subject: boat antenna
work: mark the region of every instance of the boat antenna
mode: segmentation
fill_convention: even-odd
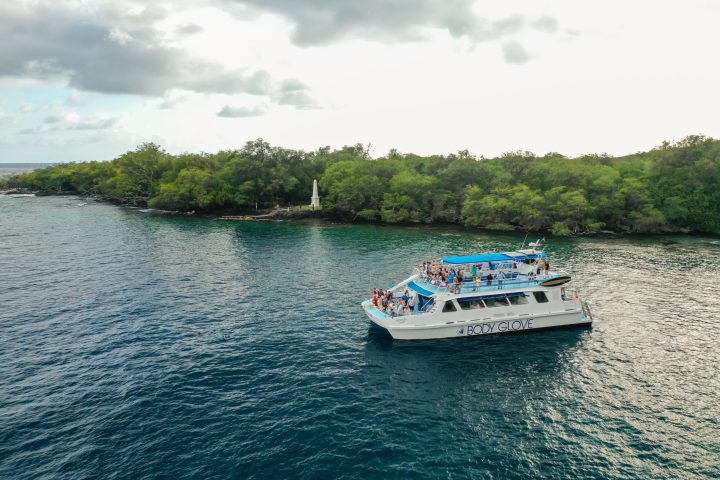
[[[529,233],[529,231],[527,231],[521,247],[521,249],[523,249]]]

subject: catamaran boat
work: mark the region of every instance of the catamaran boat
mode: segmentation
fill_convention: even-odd
[[[562,327],[591,325],[592,315],[588,305],[571,285],[571,276],[565,271],[549,269],[548,256],[539,241],[528,244],[531,248],[508,252],[446,257],[432,264],[427,263],[414,271],[412,276],[390,288],[395,301],[401,298],[406,299],[409,308],[396,310],[382,307],[379,297],[362,302],[363,309],[374,324],[388,331],[395,340],[417,340],[475,336]],[[465,271],[462,280],[448,281],[445,274],[454,271]]]

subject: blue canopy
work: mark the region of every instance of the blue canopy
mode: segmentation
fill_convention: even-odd
[[[511,252],[509,253],[497,253],[461,256],[454,256],[442,258],[442,262],[450,264],[470,264],[488,262],[519,261],[536,258],[543,258],[547,255],[541,251],[535,254],[527,254]]]
[[[442,258],[443,263],[455,264],[476,263],[480,263],[493,261],[504,261],[511,260],[511,257],[503,253],[494,253],[490,254],[486,254],[462,256],[454,256]]]
[[[422,295],[430,297],[434,294],[430,291],[420,286],[416,283],[413,281],[409,281],[411,282],[408,282],[407,286],[416,292]]]

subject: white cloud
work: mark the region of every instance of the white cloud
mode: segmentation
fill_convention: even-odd
[[[295,43],[302,46],[331,44],[340,40],[358,38],[385,41],[417,41],[427,38],[428,30],[437,29],[445,31],[453,37],[465,37],[477,42],[499,39],[522,30],[526,27],[525,16],[516,13],[503,18],[490,18],[477,13],[474,0],[367,0],[360,2],[329,0],[230,0],[234,3],[241,3],[261,10],[275,13],[287,19],[293,25],[292,38]]]
[[[260,116],[266,113],[268,107],[262,106],[255,106],[251,107],[247,106],[235,106],[225,105],[217,114],[217,116],[227,118],[239,118]]]
[[[532,59],[531,54],[517,41],[511,41],[503,44],[503,53],[505,61],[510,64],[522,64],[526,63]]]
[[[18,133],[25,135],[44,135],[49,133],[67,131],[86,131],[105,130],[113,128],[119,125],[121,119],[117,116],[104,114],[91,116],[82,116],[75,112],[71,111],[65,111],[61,112],[56,112],[45,116],[40,123],[34,126],[21,129]]]
[[[173,109],[180,104],[188,100],[189,96],[184,94],[171,93],[166,95],[163,99],[155,103],[156,108],[163,110],[169,110]]]
[[[660,1],[577,3],[554,0],[489,2],[420,0],[412,11],[406,1],[357,3],[322,0],[250,0],[232,4],[225,0],[182,1],[162,6],[142,0],[55,3],[44,0],[22,3],[11,0],[0,5],[0,27],[5,32],[0,49],[0,88],[5,88],[0,136],[25,147],[2,147],[14,157],[24,148],[29,160],[78,152],[75,159],[112,158],[140,142],[157,136],[169,151],[207,151],[236,147],[257,136],[286,147],[313,149],[319,146],[372,142],[380,153],[395,147],[404,152],[445,153],[467,148],[478,154],[491,155],[520,148],[537,152],[558,151],[571,155],[592,152],[626,153],[652,147],[663,140],[700,132],[720,138],[720,127],[713,113],[720,110],[716,87],[720,82],[720,70],[711,60],[720,41],[720,10],[707,8],[703,0],[679,3]],[[20,112],[23,103],[57,103],[56,109]],[[48,116],[75,113],[78,118],[43,124]],[[22,29],[46,32],[31,43],[20,34]],[[63,141],[63,152],[41,146]],[[34,133],[17,137],[22,128]]]
[[[82,105],[85,101],[81,93],[74,89],[70,89],[65,102],[67,106],[76,107]]]
[[[243,67],[229,69],[220,64],[207,61],[201,55],[193,56],[187,50],[170,45],[164,39],[164,34],[156,29],[156,23],[169,15],[164,9],[148,4],[138,9],[121,9],[110,3],[98,3],[93,11],[67,3],[41,1],[31,4],[11,0],[0,5],[0,30],[3,34],[3,41],[0,45],[0,76],[36,79],[49,82],[65,79],[73,89],[112,94],[131,94],[159,96],[174,88],[210,93],[268,95],[273,81],[269,72],[259,69]],[[27,32],[42,32],[42,35],[28,35]]]
[[[125,45],[133,39],[131,35],[125,31],[118,27],[112,27],[107,37],[112,41],[120,45]]]
[[[13,116],[8,114],[0,107],[0,126],[4,125],[8,125],[14,122],[14,118]]]

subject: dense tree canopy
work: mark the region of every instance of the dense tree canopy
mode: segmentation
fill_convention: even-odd
[[[666,143],[650,151],[619,158],[591,155],[570,159],[554,152],[538,158],[530,152],[512,152],[493,159],[477,158],[465,151],[445,156],[424,157],[392,151],[386,157],[371,159],[362,145],[306,152],[273,147],[262,140],[249,141],[242,149],[208,154],[170,155],[155,144],[144,144],[112,161],[62,164],[5,179],[5,187],[16,187],[48,192],[73,192],[99,195],[118,203],[151,206],[171,210],[212,212],[249,210],[260,207],[309,203],[313,178],[319,179],[324,214],[349,221],[381,221],[389,223],[462,223],[469,226],[496,229],[548,230],[557,235],[598,231],[604,229],[629,232],[659,232],[688,231],[720,233],[720,141],[700,136],[691,136],[677,143]]]

